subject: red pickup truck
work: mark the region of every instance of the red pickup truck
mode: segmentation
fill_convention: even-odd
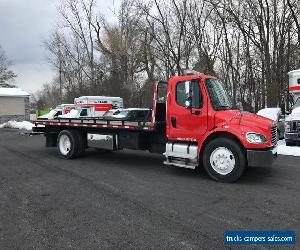
[[[130,149],[139,150],[147,150],[154,153],[159,153],[165,156],[164,164],[181,167],[194,169],[198,167],[204,167],[210,177],[217,181],[228,182],[236,181],[243,173],[247,166],[270,166],[277,155],[277,125],[273,121],[254,114],[233,109],[229,98],[219,80],[214,77],[198,73],[190,75],[176,76],[171,78],[166,82],[155,82],[154,87],[153,106],[144,117],[137,120],[123,118],[117,119],[102,117],[85,117],[65,119],[43,120],[35,121],[34,131],[45,133],[47,147],[57,147],[59,156],[64,159],[69,159],[82,156],[87,148],[102,148],[112,150]]]

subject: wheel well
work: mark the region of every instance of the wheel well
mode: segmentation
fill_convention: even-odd
[[[46,140],[46,147],[55,147],[57,146],[57,142],[58,136],[60,132],[65,130],[72,131],[76,131],[79,133],[85,134],[86,132],[83,130],[79,130],[74,128],[62,127],[47,127],[45,134]],[[87,144],[86,139],[86,137],[84,137],[85,139],[85,145]]]
[[[245,148],[238,138],[238,137],[230,133],[226,132],[215,132],[208,136],[206,139],[202,144],[201,150],[199,155],[199,159],[202,159],[203,152],[207,144],[211,141],[217,138],[227,138],[232,140],[238,143],[241,147],[244,153],[246,154],[246,150]]]

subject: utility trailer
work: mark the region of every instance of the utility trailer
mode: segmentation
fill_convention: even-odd
[[[168,82],[154,82],[154,91],[153,104],[148,114],[143,121],[114,120],[103,117],[92,117],[88,118],[43,120],[34,121],[35,125],[33,132],[45,133],[47,147],[57,147],[59,156],[64,159],[76,158],[84,154],[85,150],[90,147],[106,149],[114,151],[124,149],[147,150],[153,153],[164,154],[165,158],[164,164],[169,165],[194,169],[200,166],[204,167],[210,177],[218,181],[227,182],[236,181],[242,174],[247,166],[270,166],[277,155],[277,132],[276,124],[266,118],[232,109],[229,99],[222,85],[215,77],[194,73],[170,78]]]

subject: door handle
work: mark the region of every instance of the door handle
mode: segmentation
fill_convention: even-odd
[[[176,117],[171,117],[171,121],[172,127],[176,128]]]
[[[195,110],[193,114],[199,116],[197,115],[201,115],[201,110]]]

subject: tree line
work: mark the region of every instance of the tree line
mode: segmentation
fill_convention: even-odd
[[[60,103],[72,102],[74,98],[83,95],[101,95],[120,96],[124,98],[126,106],[151,106],[154,80],[167,80],[170,76],[179,75],[186,69],[191,69],[215,76],[222,80],[231,96],[234,105],[246,110],[255,112],[261,108],[278,106],[287,110],[289,106],[288,83],[287,72],[300,67],[300,6],[297,0],[176,0],[154,1],[142,0],[123,0],[116,14],[116,21],[112,22],[99,14],[102,1],[90,0],[67,0],[62,2],[58,9],[59,14],[58,25],[45,43],[50,63],[57,75],[52,82],[45,84],[38,94],[39,107],[48,106],[52,107]]]

